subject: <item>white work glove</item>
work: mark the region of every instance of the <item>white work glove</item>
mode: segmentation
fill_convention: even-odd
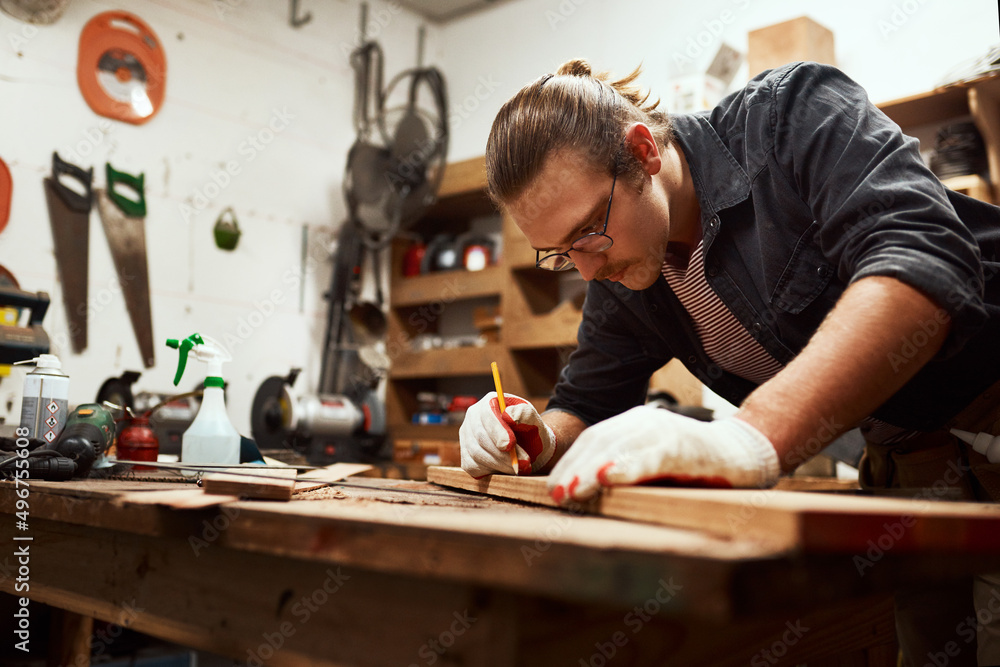
[[[771,442],[754,427],[736,418],[727,418],[711,422],[703,422],[659,408],[640,406],[585,429],[553,469],[548,482],[549,493],[558,504],[589,499],[602,487],[633,484],[656,480],[672,480],[682,484],[730,488],[767,488],[776,483],[780,473],[778,457]]]
[[[469,408],[459,432],[462,468],[471,476],[478,478],[497,472],[514,474],[510,453],[511,447],[516,447],[519,474],[528,474],[542,468],[551,458],[555,450],[555,437],[551,429],[542,419],[531,403],[521,398],[505,393],[505,413],[501,415],[496,392],[491,392]]]

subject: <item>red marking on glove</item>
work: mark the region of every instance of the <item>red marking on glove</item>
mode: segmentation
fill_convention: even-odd
[[[494,398],[489,402],[495,415],[501,422],[509,433],[512,441],[509,445],[513,446],[514,441],[528,454],[529,462],[534,462],[542,453],[544,446],[537,426],[519,423],[507,414],[500,412],[498,400]],[[517,405],[527,403],[525,400],[515,397],[509,397],[505,395],[505,401],[507,406]]]
[[[597,476],[598,481],[601,485],[606,487],[615,485],[614,483],[607,479],[606,475],[608,471],[614,467],[614,462],[612,461],[603,465],[598,469]]]
[[[565,488],[561,485],[554,488],[550,494],[553,499],[556,503],[561,503],[564,498],[566,494]]]
[[[570,483],[568,487],[568,495],[573,499],[575,491],[579,484],[580,480],[578,476],[574,476]]]

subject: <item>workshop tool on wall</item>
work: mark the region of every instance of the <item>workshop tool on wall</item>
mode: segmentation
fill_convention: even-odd
[[[52,174],[43,180],[53,239],[54,250],[72,348],[75,353],[80,353],[87,348],[88,316],[88,292],[89,218],[92,202],[93,167],[86,170],[63,160],[53,151],[52,158]]]
[[[214,238],[217,247],[223,250],[231,251],[235,249],[238,243],[241,233],[235,213],[231,207],[228,207],[221,212],[216,221],[213,231]]]
[[[0,158],[0,233],[4,230],[8,224],[12,197],[12,179],[9,169],[4,161]]]
[[[15,19],[36,25],[49,25],[58,20],[64,12],[69,0],[0,0],[0,9]]]
[[[165,96],[166,74],[166,60],[162,45],[153,30],[138,17],[126,11],[106,11],[91,18],[81,32],[77,68],[77,80],[83,97],[94,112],[100,115],[134,124],[141,124],[150,120],[161,108]]]
[[[49,295],[44,292],[33,293],[21,290],[14,276],[4,267],[0,265],[0,335],[0,365],[6,365],[33,358],[48,352],[50,348],[48,336],[42,327],[42,321],[49,305]],[[26,318],[23,314],[24,310],[30,311]]]
[[[378,42],[364,40],[368,4],[363,2],[361,25],[363,43],[349,57],[355,73],[354,123],[357,137],[348,154],[344,184],[344,191],[351,221],[360,226],[365,245],[373,250],[385,247],[398,231],[413,223],[434,200],[443,175],[448,143],[447,96],[444,78],[439,69],[422,66],[424,31],[420,31],[417,67],[397,74],[383,91],[383,52]],[[398,86],[405,89],[406,102],[403,106],[385,107]],[[433,112],[417,106],[422,89],[426,91],[432,102]]]
[[[100,215],[136,339],[138,343],[143,363],[146,368],[152,367],[155,363],[144,223],[146,208],[144,193],[144,174],[136,176],[115,170],[108,162],[106,166],[107,182],[106,190],[96,189],[95,194]],[[135,199],[130,199],[119,191],[120,186],[128,187],[138,195]]]
[[[368,462],[385,458],[382,449],[385,443],[386,422],[383,404],[373,391],[355,388],[353,397],[348,395],[322,394],[311,395],[297,391],[294,386],[301,369],[292,369],[287,377],[272,376],[266,379],[257,390],[252,406],[251,421],[253,437],[262,450],[289,448],[304,453],[309,461],[318,464],[353,461]]]

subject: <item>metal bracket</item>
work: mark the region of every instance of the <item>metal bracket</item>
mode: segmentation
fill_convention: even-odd
[[[290,0],[290,15],[289,20],[291,27],[298,28],[312,20],[312,15],[310,11],[301,16],[299,15],[298,0]]]

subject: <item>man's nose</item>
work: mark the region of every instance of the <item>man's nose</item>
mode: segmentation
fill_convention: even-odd
[[[585,281],[591,281],[601,268],[607,263],[607,259],[604,253],[581,252],[570,250],[571,257],[575,263],[577,269]]]

